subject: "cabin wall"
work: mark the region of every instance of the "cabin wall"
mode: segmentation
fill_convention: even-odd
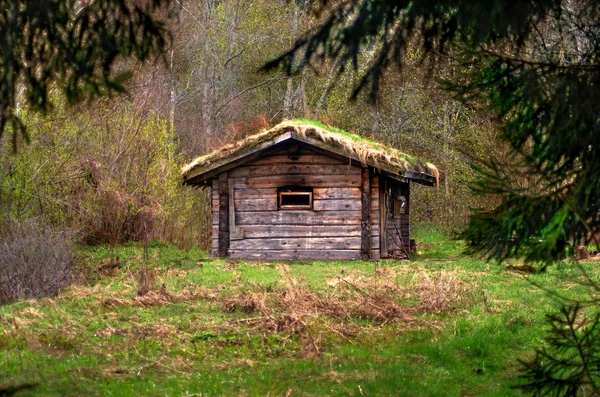
[[[370,211],[371,225],[371,260],[380,260],[380,221],[379,198],[379,183],[380,179],[379,175],[372,175],[371,180],[371,189],[370,193],[371,197]]]
[[[279,259],[356,259],[361,257],[361,222],[362,218],[361,185],[361,168],[350,164],[346,161],[303,148],[296,154],[290,155],[289,149],[286,148],[229,171],[228,180],[233,197],[235,221],[229,224],[239,232],[232,236],[229,247],[229,257],[234,258]],[[278,210],[278,187],[285,186],[313,187],[313,210]],[[379,188],[377,176],[371,175],[370,186],[371,197],[369,214],[371,221],[371,257],[377,260],[379,256]],[[213,213],[212,250],[213,257],[218,254],[219,218],[219,198],[218,183],[215,179],[211,188]]]
[[[219,225],[218,219],[219,211],[219,201],[218,184],[218,180],[214,179],[212,182],[211,189],[212,224],[211,241],[211,257],[218,257],[218,247]]]

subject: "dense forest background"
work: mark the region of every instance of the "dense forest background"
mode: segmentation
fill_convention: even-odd
[[[178,17],[171,21],[172,45],[163,61],[142,64],[122,61],[120,68],[134,68],[134,78],[126,84],[130,95],[114,96],[70,108],[58,93],[52,96],[52,107],[46,118],[29,111],[23,98],[17,98],[18,112],[28,129],[30,144],[20,136],[15,153],[11,134],[4,134],[0,143],[0,221],[21,222],[34,218],[37,222],[70,231],[78,242],[87,244],[164,239],[186,249],[195,245],[207,249],[209,240],[207,192],[182,186],[179,171],[182,165],[199,155],[289,118],[308,117],[381,141],[435,163],[442,173],[438,190],[413,185],[413,220],[441,225],[450,232],[459,230],[468,220],[471,207],[491,207],[494,203],[470,194],[468,186],[475,178],[472,167],[484,159],[494,158],[501,164],[508,150],[496,141],[497,126],[491,117],[476,105],[468,107],[452,98],[440,88],[439,81],[455,74],[455,61],[449,57],[432,68],[421,61],[421,54],[415,49],[401,70],[392,70],[381,85],[379,101],[370,104],[365,96],[349,102],[352,88],[361,76],[361,67],[338,74],[338,60],[325,60],[319,67],[303,69],[301,73],[291,76],[280,70],[262,71],[263,65],[289,48],[300,35],[318,24],[319,16],[314,13],[309,2],[290,2],[283,0],[226,0],[199,2],[188,1],[178,6]],[[369,64],[374,54],[367,45],[358,57],[359,66]]]

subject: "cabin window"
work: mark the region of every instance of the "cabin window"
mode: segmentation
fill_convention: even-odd
[[[312,210],[313,206],[313,192],[312,188],[300,187],[284,187],[278,189],[278,208],[282,210]]]

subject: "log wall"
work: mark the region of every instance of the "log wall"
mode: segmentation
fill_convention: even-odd
[[[346,161],[328,156],[302,148],[300,154],[289,155],[286,148],[234,169],[228,172],[229,183],[233,185],[233,201],[235,208],[235,228],[242,231],[236,239],[232,236],[229,246],[229,257],[234,258],[281,259],[356,259],[361,257],[361,223],[362,217],[361,168],[350,164]],[[313,210],[277,210],[277,188],[285,186],[313,187]],[[367,214],[371,219],[370,246],[372,259],[379,259],[379,188],[377,175],[371,175],[370,188],[371,198]],[[212,231],[212,254],[217,255],[219,247],[219,196],[218,183],[214,181],[212,187],[213,226]]]

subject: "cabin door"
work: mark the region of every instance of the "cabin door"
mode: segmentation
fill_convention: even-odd
[[[382,184],[382,190],[380,193],[381,229],[381,258],[391,258],[404,259],[408,258],[410,252],[409,217],[409,184],[386,179]]]

